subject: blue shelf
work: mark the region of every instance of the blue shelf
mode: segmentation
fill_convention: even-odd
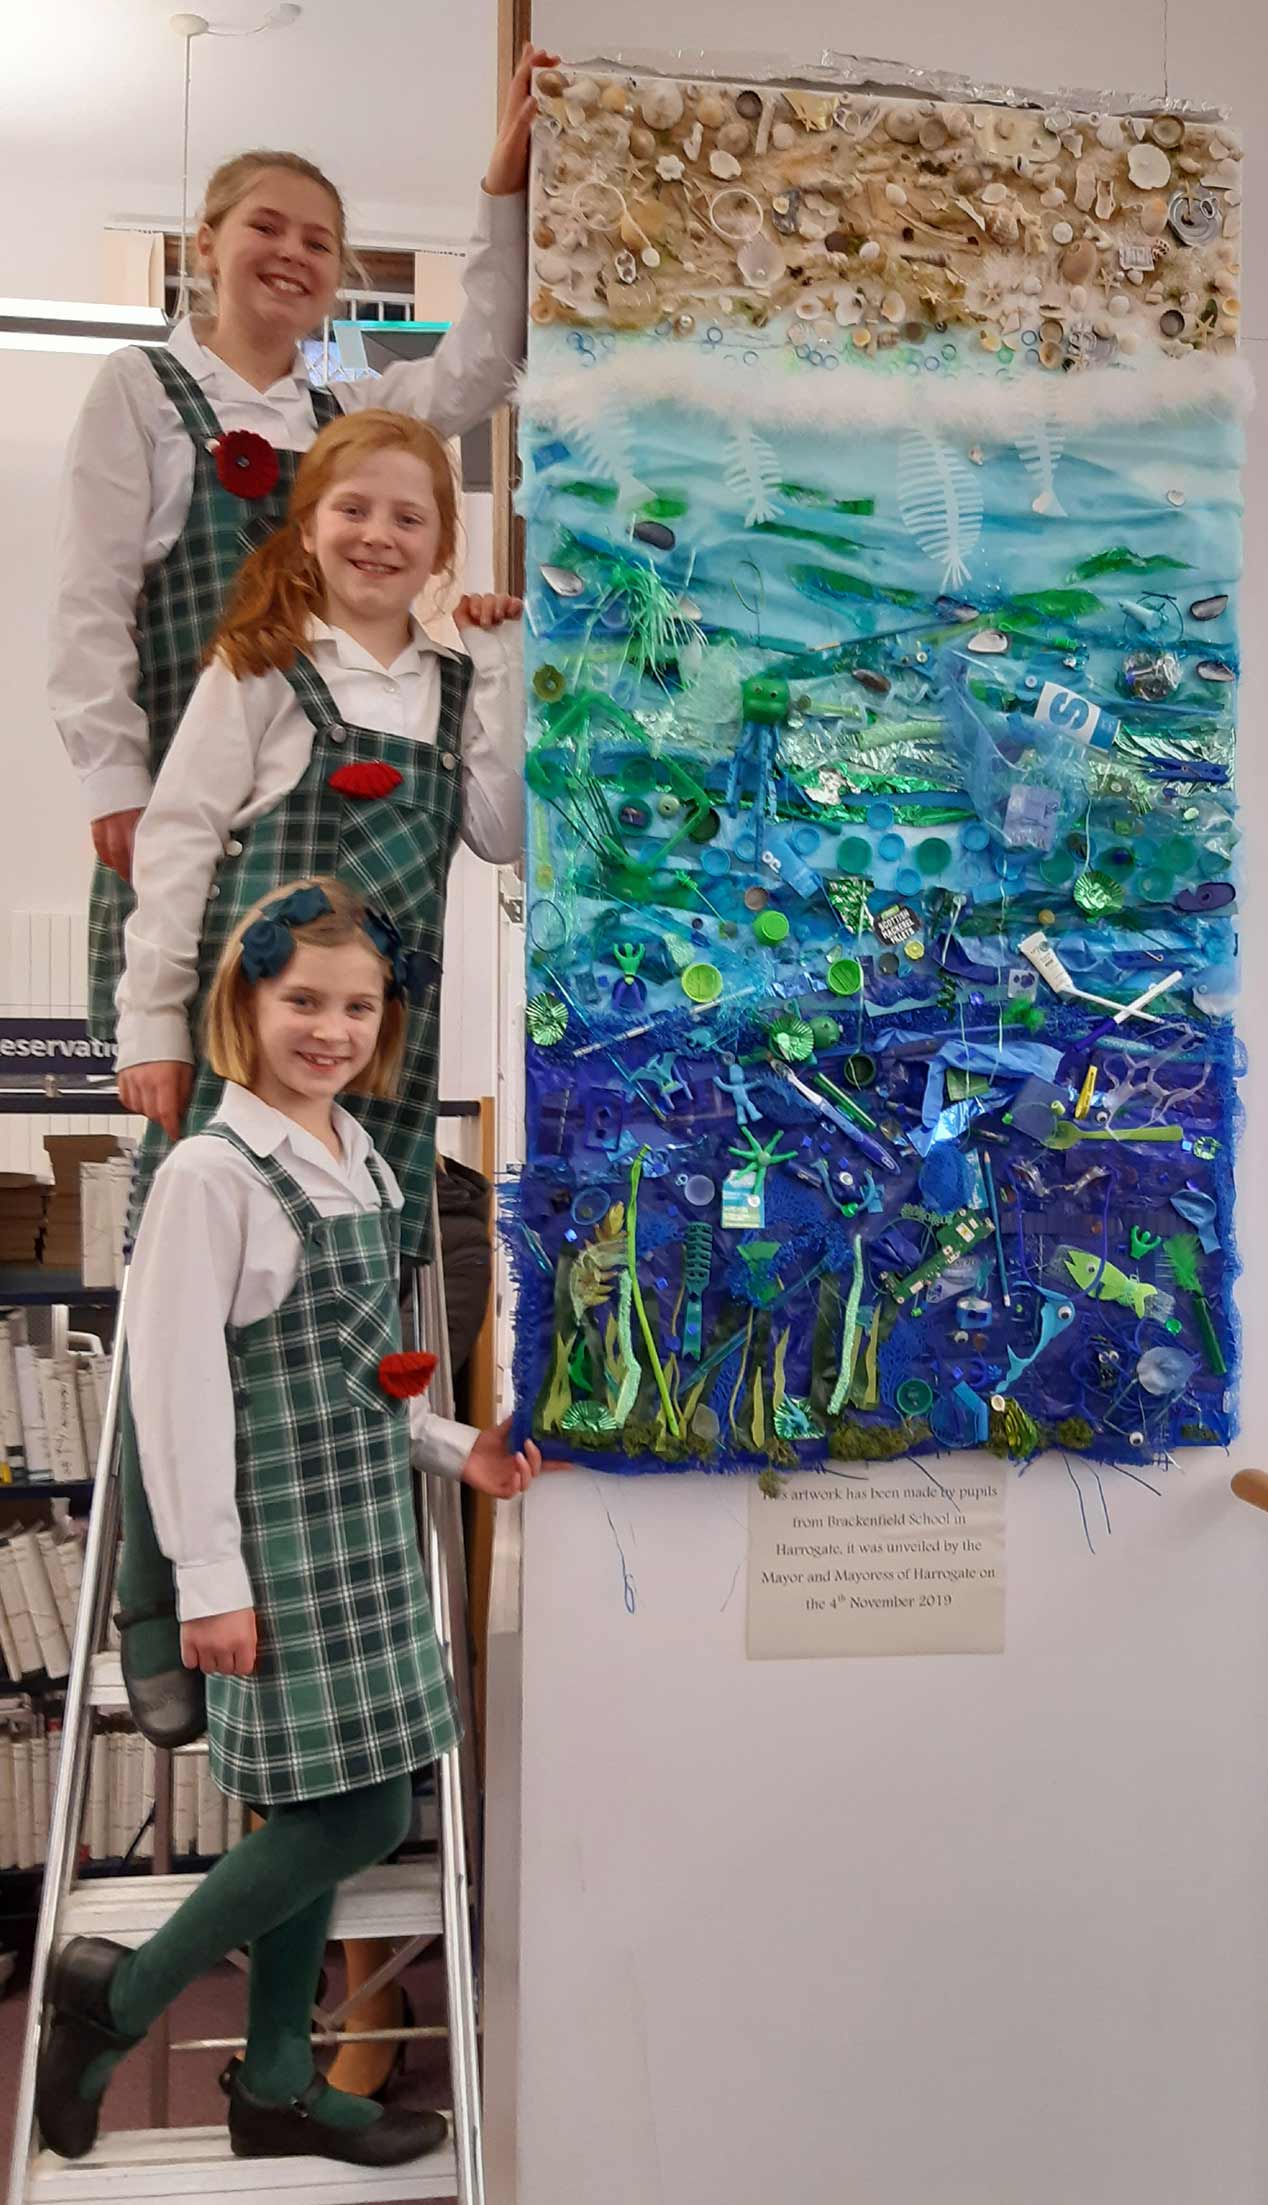
[[[85,1287],[77,1273],[40,1266],[0,1265],[0,1308],[23,1306],[50,1306],[64,1304],[99,1307],[114,1306],[118,1291],[115,1287]]]

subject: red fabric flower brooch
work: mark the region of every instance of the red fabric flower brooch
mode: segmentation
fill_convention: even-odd
[[[252,500],[263,498],[272,492],[279,480],[280,464],[276,450],[265,438],[251,431],[231,430],[223,433],[210,448],[214,457],[218,479],[224,488],[239,497]]]
[[[350,762],[328,775],[328,785],[345,797],[369,799],[385,796],[402,782],[402,774],[384,761]]]
[[[436,1367],[437,1359],[433,1354],[409,1351],[390,1355],[381,1359],[378,1368],[379,1382],[384,1392],[394,1399],[403,1400],[420,1395],[426,1391]]]

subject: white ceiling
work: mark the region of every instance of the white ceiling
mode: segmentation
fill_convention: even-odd
[[[291,147],[319,160],[346,193],[356,232],[464,236],[494,127],[496,0],[306,0],[295,24],[247,38],[202,36],[192,47],[191,170],[195,191],[218,158],[258,143]],[[179,209],[184,42],[170,27],[171,0],[1,0],[0,16],[0,145],[7,179],[19,166],[37,203],[42,181],[59,196],[78,182],[121,217]],[[273,0],[200,0],[212,24],[254,25],[267,14]]]

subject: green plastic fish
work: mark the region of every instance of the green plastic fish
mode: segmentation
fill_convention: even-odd
[[[1076,1285],[1096,1299],[1129,1307],[1139,1319],[1151,1313],[1151,1304],[1160,1298],[1159,1289],[1148,1282],[1125,1272],[1090,1251],[1070,1248],[1064,1251],[1062,1259],[1065,1270]]]

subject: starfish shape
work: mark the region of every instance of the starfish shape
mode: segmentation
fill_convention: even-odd
[[[767,1171],[774,1165],[795,1161],[796,1151],[781,1152],[779,1145],[780,1134],[778,1129],[768,1143],[759,1142],[750,1129],[746,1127],[741,1129],[740,1141],[730,1147],[728,1153],[739,1160],[743,1168],[754,1170],[756,1191],[762,1190]]]

